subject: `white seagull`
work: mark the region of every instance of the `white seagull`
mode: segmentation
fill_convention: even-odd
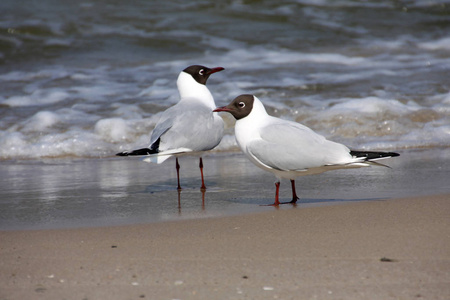
[[[399,156],[398,153],[388,152],[352,151],[344,145],[328,140],[302,124],[278,118],[268,115],[261,101],[255,95],[239,95],[227,106],[215,108],[214,112],[229,112],[236,118],[235,131],[236,141],[242,150],[252,163],[266,171],[272,172],[277,177],[275,201],[272,205],[276,206],[280,204],[278,195],[281,178],[290,179],[292,187],[292,204],[298,200],[295,189],[295,179],[299,176],[322,173],[329,170],[364,167],[372,165],[382,165],[372,161],[385,158]]]
[[[161,114],[160,119],[152,132],[149,147],[135,150],[118,153],[115,155],[122,156],[145,155],[150,156],[143,161],[150,162],[161,163],[172,156],[176,156],[176,165],[178,186],[178,190],[181,190],[179,174],[180,167],[178,161],[178,156],[189,153],[211,150],[219,144],[223,136],[224,127],[224,123],[221,117],[213,111],[216,106],[212,95],[206,85],[207,80],[211,74],[224,70],[222,67],[210,68],[199,65],[192,65],[183,70],[179,75],[177,80],[177,84],[181,99],[177,104],[169,108]],[[206,189],[203,176],[203,166],[202,157],[200,156],[199,161],[202,183],[201,189]]]

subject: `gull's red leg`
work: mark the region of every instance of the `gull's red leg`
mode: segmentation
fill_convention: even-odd
[[[275,202],[273,204],[263,205],[266,206],[276,206],[274,207],[279,208],[279,205],[284,203],[280,203],[279,200],[279,195],[280,181],[276,181],[278,182],[275,182],[276,189],[275,198]]]
[[[290,182],[291,180],[292,194],[292,201],[289,203],[295,204],[299,198],[298,197],[296,193],[295,182],[296,181],[291,179]]]
[[[200,157],[199,162],[199,166],[201,174],[201,178],[202,182],[201,188],[202,190],[206,190],[206,187],[204,182],[203,169],[203,164],[202,157]]]
[[[279,195],[280,181],[279,181],[275,183],[276,187],[275,202],[274,201],[273,206],[279,206],[280,202],[279,201]]]
[[[176,158],[176,162],[177,178],[178,185],[177,189],[180,190],[181,190],[180,181],[179,171],[180,167],[177,156]]]

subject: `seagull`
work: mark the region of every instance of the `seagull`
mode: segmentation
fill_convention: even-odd
[[[250,161],[260,168],[274,174],[277,179],[275,183],[276,187],[275,202],[270,205],[279,206],[279,190],[281,178],[290,179],[292,191],[292,199],[289,203],[295,204],[298,199],[295,188],[295,181],[296,177],[305,175],[316,174],[331,170],[364,167],[372,165],[383,165],[374,161],[381,159],[398,156],[398,153],[390,152],[356,151],[351,150],[344,145],[328,140],[302,124],[278,118],[268,115],[261,101],[254,95],[245,94],[237,97],[228,105],[216,108],[213,112],[230,112],[236,120],[235,129],[235,135],[237,143]]]
[[[216,113],[212,111],[216,106],[212,94],[206,86],[206,82],[211,74],[224,70],[222,67],[210,68],[199,65],[193,65],[184,69],[179,75],[177,80],[177,84],[180,95],[180,101],[175,105],[169,108],[163,112],[151,135],[149,147],[135,150],[117,153],[118,156],[127,156],[144,155],[149,156],[144,161],[160,164],[172,156],[176,156],[176,165],[178,186],[178,190],[181,191],[179,172],[180,166],[177,157],[187,153],[193,153],[210,150],[217,146],[223,137],[224,125],[223,119]],[[202,182],[201,189],[206,190],[203,174],[203,162],[200,154],[199,163]]]

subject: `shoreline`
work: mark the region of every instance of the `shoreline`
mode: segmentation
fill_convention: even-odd
[[[0,255],[0,299],[60,299],[68,297],[72,299],[223,299],[419,299],[449,299],[450,293],[450,194],[414,197],[374,201],[364,201],[337,205],[274,210],[243,215],[121,226],[42,230],[0,231],[2,243]]]
[[[138,159],[125,159],[115,158],[88,160],[50,160],[39,162],[4,163],[0,171],[0,196],[2,208],[0,212],[0,230],[78,228],[164,222],[169,221],[228,216],[267,211],[274,209],[260,205],[273,204],[275,176],[256,167],[241,153],[204,153],[206,193],[200,191],[200,177],[197,158],[193,156],[180,157],[182,193],[176,191],[176,173],[173,159],[159,165],[145,163]],[[296,206],[300,208],[314,206],[332,205],[342,203],[450,193],[448,181],[450,156],[444,151],[436,149],[432,151],[418,151],[402,152],[402,156],[385,161],[392,168],[376,167],[332,171],[317,175],[299,177],[295,182],[300,199]],[[281,181],[280,198],[284,201],[290,201],[291,194],[289,181]],[[285,204],[279,209],[289,209]]]

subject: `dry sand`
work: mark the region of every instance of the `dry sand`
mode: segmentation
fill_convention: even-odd
[[[330,206],[286,209],[254,214],[228,217],[113,227],[32,231],[0,231],[0,299],[247,299],[450,299],[450,195],[352,203]]]

